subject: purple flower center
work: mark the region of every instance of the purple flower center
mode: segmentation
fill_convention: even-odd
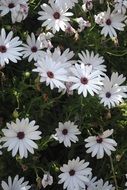
[[[111,97],[111,93],[109,92],[107,92],[106,95],[107,98],[110,98]]]
[[[47,75],[49,78],[54,78],[54,74],[50,71],[49,72],[48,70]]]
[[[25,136],[24,132],[19,132],[18,131],[17,136],[19,139],[23,139]]]
[[[10,3],[8,6],[10,9],[15,7],[14,3]]]
[[[5,46],[1,45],[0,47],[0,51],[1,53],[5,53],[7,50],[7,48]]]
[[[86,85],[88,83],[88,79],[86,77],[82,77],[80,80],[82,84]]]
[[[53,16],[55,19],[59,19],[60,17],[60,13],[59,12],[55,12],[53,15]]]
[[[70,176],[74,176],[75,174],[75,169],[74,171],[73,169],[69,171]]]
[[[84,65],[89,66],[92,64],[88,63]]]
[[[101,144],[103,140],[102,138],[98,136],[96,139],[97,143]]]
[[[36,51],[37,53],[37,49],[38,50],[36,46],[33,46],[31,49],[31,51],[35,53]]]
[[[67,129],[63,129],[62,133],[63,135],[67,135],[68,131]]]
[[[107,19],[106,22],[107,25],[111,25],[111,19]]]

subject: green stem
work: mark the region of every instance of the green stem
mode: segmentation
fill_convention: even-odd
[[[114,167],[112,157],[110,155],[110,162],[113,175],[115,185],[115,189],[118,190],[118,186],[116,176]]]

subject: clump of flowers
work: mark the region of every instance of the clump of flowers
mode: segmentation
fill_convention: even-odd
[[[97,1],[89,0],[50,0],[46,1],[32,0],[0,0],[0,110],[0,169],[1,189],[6,190],[52,189],[83,190],[121,190],[127,187],[125,175],[127,166],[126,157],[127,148],[126,141],[127,109],[127,83],[126,79],[127,47],[127,40],[126,36],[127,26],[127,0],[115,0],[109,1],[101,0]]]

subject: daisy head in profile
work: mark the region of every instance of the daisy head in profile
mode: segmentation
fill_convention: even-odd
[[[116,151],[115,146],[117,146],[117,145],[116,141],[108,137],[112,135],[113,131],[113,129],[110,130],[107,130],[103,132],[103,133],[96,136],[89,136],[89,137],[85,139],[86,144],[85,146],[87,149],[86,153],[91,153],[92,157],[97,157],[97,159],[100,159],[104,157],[104,153],[105,153],[109,156],[111,155],[111,151]]]
[[[3,129],[2,131],[4,135],[4,137],[2,137],[2,141],[6,143],[3,144],[3,147],[8,147],[7,151],[12,151],[12,155],[13,157],[19,152],[20,157],[23,158],[23,157],[27,158],[28,156],[28,152],[32,153],[32,154],[34,153],[34,149],[37,149],[38,147],[34,140],[39,140],[41,137],[41,132],[36,130],[40,127],[37,125],[35,125],[35,121],[34,120],[30,122],[28,118],[24,119],[24,118],[20,120],[18,119],[16,119],[16,122],[7,123],[7,129]]]
[[[42,185],[45,189],[49,184],[51,186],[53,183],[53,177],[49,174],[51,173],[47,172],[43,175],[42,184]]]

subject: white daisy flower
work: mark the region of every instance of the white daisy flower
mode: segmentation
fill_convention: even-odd
[[[27,42],[27,44],[23,44],[24,48],[23,46],[23,50],[22,53],[24,54],[23,58],[29,57],[28,60],[28,62],[31,62],[33,58],[34,61],[36,61],[40,60],[44,53],[45,52],[41,50],[44,48],[41,41],[40,40],[39,36],[36,41],[36,39],[34,33],[31,33],[31,36],[28,35],[26,40]]]
[[[127,86],[120,85],[127,79],[121,74],[122,75],[118,75],[118,73],[113,72],[111,76],[111,81],[108,76],[105,76],[105,77],[103,81],[103,86],[100,92],[99,91],[99,96],[101,99],[101,101],[99,101],[105,105],[103,106],[108,106],[108,108],[114,107],[118,105],[122,102],[123,102],[123,98],[127,98]]]
[[[24,177],[20,178],[19,177],[17,174],[14,179],[13,181],[12,179],[9,175],[8,179],[8,183],[7,183],[4,181],[3,180],[1,184],[3,189],[4,190],[27,190],[31,188],[28,184],[29,182],[28,181],[24,182],[22,181],[24,181]]]
[[[12,13],[11,12],[12,23],[18,22],[22,22],[20,21],[25,20],[28,15],[28,12],[29,8],[27,3],[23,3],[25,4],[21,4],[16,8],[18,9],[14,9]]]
[[[117,12],[121,13],[125,14],[127,9],[127,0],[114,0],[115,6],[115,11],[119,11]]]
[[[75,3],[78,3],[78,0],[63,0],[65,1],[61,0],[49,0],[49,3],[54,2],[60,7],[60,6],[65,7],[72,9],[75,5]]]
[[[96,184],[97,186],[97,180],[96,182],[97,178],[98,177],[93,177],[92,179],[92,172],[91,174],[87,176],[89,180],[89,182],[85,182],[85,187],[80,189],[81,190],[95,190]]]
[[[93,50],[92,52],[89,52],[87,49],[86,52],[82,51],[78,55],[80,59],[78,62],[82,64],[83,63],[84,65],[88,65],[88,66],[92,65],[92,70],[94,71],[99,70],[102,76],[103,74],[104,76],[104,72],[106,72],[106,66],[102,63],[104,63],[104,58],[97,53],[98,54],[94,54]]]
[[[44,3],[45,4],[41,5],[42,11],[40,11],[37,13],[41,16],[37,19],[40,20],[45,21],[42,24],[42,26],[46,26],[46,29],[49,30],[51,29],[53,32],[54,33],[58,32],[58,30],[59,32],[61,28],[62,31],[66,31],[65,30],[69,23],[68,23],[70,20],[70,18],[67,18],[73,15],[73,13],[69,12],[67,12],[68,9],[64,7],[64,8],[60,6],[59,6],[55,3],[53,3],[52,1],[51,6],[50,6]]]
[[[74,57],[74,53],[72,50],[71,52],[69,48],[68,48],[64,51],[62,53],[59,47],[58,47],[56,48],[55,48],[53,53],[50,52],[52,51],[47,50],[47,52],[52,58],[55,62],[61,62],[62,65],[66,68],[68,68],[72,66],[76,61],[74,60],[72,60],[73,55]]]
[[[20,22],[26,18],[28,14],[28,6],[27,1],[29,0],[1,0],[0,5],[0,9],[1,13],[0,15],[3,16],[9,13],[10,11],[11,13],[11,18],[13,23],[18,22]]]
[[[100,75],[100,71],[92,71],[92,66],[90,65],[89,67],[88,65],[86,66],[83,64],[80,65],[76,64],[75,65],[75,66],[71,68],[70,69],[73,75],[69,77],[70,82],[73,82],[73,84],[70,89],[71,90],[77,89],[78,90],[78,94],[84,93],[83,94],[83,96],[86,97],[88,93],[89,92],[93,97],[95,92],[96,93],[98,94],[98,93],[101,88],[100,85],[102,85],[101,79],[102,81],[102,79]]]
[[[65,89],[66,87],[64,83],[65,82],[67,82],[67,70],[65,68],[64,63],[63,66],[61,62],[57,62],[51,57],[53,56],[49,56],[48,52],[42,59],[42,60],[37,62],[36,64],[35,62],[36,69],[33,69],[34,72],[38,72],[40,76],[40,82],[46,82],[46,86],[50,85],[51,90],[52,89],[57,88],[59,89],[60,88]]]
[[[0,11],[1,11],[0,15],[3,16],[9,13],[9,12],[13,13],[17,10],[19,10],[20,6],[20,4],[25,4],[29,1],[27,0],[1,0],[0,3]]]
[[[81,188],[85,188],[85,183],[89,182],[89,178],[87,176],[92,173],[91,172],[92,169],[86,166],[90,165],[89,164],[89,162],[85,162],[85,160],[81,160],[81,162],[78,156],[76,159],[70,160],[69,159],[68,164],[64,164],[60,169],[63,173],[58,176],[60,178],[61,178],[58,183],[60,183],[58,184],[64,183],[63,188],[69,190],[80,190]]]
[[[51,186],[53,183],[53,178],[50,174],[49,172],[48,172],[44,174],[42,181],[42,185],[45,189],[49,184]]]
[[[9,123],[11,124],[7,123],[7,129],[2,129],[4,136],[1,140],[6,142],[3,144],[3,147],[8,147],[8,149],[6,150],[11,151],[12,149],[12,156],[14,157],[17,153],[19,150],[19,154],[21,158],[25,157],[26,159],[28,156],[28,151],[33,154],[34,152],[34,148],[37,149],[38,147],[34,140],[39,140],[41,137],[40,138],[41,132],[36,130],[40,127],[37,125],[35,125],[35,121],[34,120],[30,122],[28,118],[24,119],[21,119],[21,121],[18,119],[16,119],[16,123],[13,122]]]
[[[58,140],[61,144],[63,141],[64,145],[64,146],[69,147],[71,146],[71,141],[75,143],[78,141],[77,135],[81,134],[81,133],[78,128],[78,126],[73,123],[75,122],[67,121],[64,123],[59,122],[59,126],[60,127],[56,128],[56,135],[58,139]]]
[[[113,131],[113,129],[109,130],[107,130],[103,132],[104,133],[96,136],[91,136],[86,139],[85,138],[85,142],[87,142],[85,146],[85,147],[89,149],[85,152],[90,153],[92,153],[92,157],[98,156],[97,157],[97,159],[100,159],[104,157],[104,152],[109,156],[111,155],[111,151],[115,151],[117,149],[113,148],[118,145],[117,144],[116,141],[110,138],[106,138],[112,135]]]
[[[112,185],[110,185],[108,181],[105,182],[105,184],[101,178],[99,181],[98,179],[97,185],[94,190],[115,190],[115,186],[114,188]]]
[[[17,60],[21,60],[20,56],[22,56],[22,53],[20,52],[22,49],[22,47],[18,47],[23,43],[19,40],[19,37],[14,37],[13,39],[13,33],[12,31],[7,34],[9,35],[6,35],[6,33],[5,29],[1,29],[0,40],[0,66],[4,66],[4,65],[9,63],[9,61],[11,61],[15,63],[17,63]]]
[[[104,12],[103,13],[103,17],[101,21],[103,23],[98,24],[102,27],[104,28],[101,30],[101,34],[105,36],[105,37],[109,35],[111,38],[116,37],[117,37],[117,35],[116,30],[123,31],[124,31],[125,24],[123,22],[125,19],[126,18],[125,15],[121,14],[118,14],[120,13],[113,11],[112,14],[109,6],[106,13],[106,11]],[[95,18],[95,23],[96,21],[97,20],[98,20],[96,15]]]
[[[84,189],[81,190],[94,190],[95,186],[96,188],[97,180],[96,182],[97,178],[98,177],[93,177],[92,179],[92,174],[88,175],[89,182],[86,182],[85,185],[86,185]]]

